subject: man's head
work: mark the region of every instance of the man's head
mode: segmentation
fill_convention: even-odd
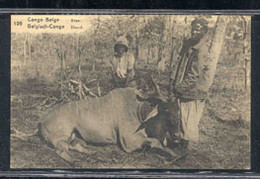
[[[191,22],[191,38],[195,40],[198,40],[202,38],[207,31],[208,29],[208,21],[204,19],[200,18],[201,19],[196,19]]]
[[[127,52],[128,48],[124,45],[120,44],[116,44],[114,47],[115,54],[119,56],[122,56],[123,53]]]
[[[114,46],[114,51],[116,56],[122,56],[123,54],[124,53],[128,51],[128,39],[127,41],[126,37],[122,36],[121,37],[120,36]]]

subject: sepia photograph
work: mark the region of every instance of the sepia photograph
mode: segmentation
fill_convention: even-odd
[[[11,54],[10,139],[10,169],[222,169],[247,170],[251,169],[251,135],[251,16],[233,15],[181,15],[157,14],[149,15],[134,14],[130,15],[11,15]]]

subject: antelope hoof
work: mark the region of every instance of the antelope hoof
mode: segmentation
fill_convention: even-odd
[[[65,161],[71,165],[73,165],[75,161],[74,161],[68,153],[69,152],[63,151],[59,151],[59,150],[55,152]]]

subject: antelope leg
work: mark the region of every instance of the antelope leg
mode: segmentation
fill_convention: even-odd
[[[69,154],[69,150],[68,152],[70,144],[69,145],[66,141],[62,140],[58,142],[56,148],[55,146],[56,152],[61,158],[67,162],[69,162],[71,165],[74,161],[73,159]]]
[[[80,152],[86,154],[94,154],[98,151],[94,151],[96,150],[92,148],[91,150],[90,146],[87,145],[86,142],[81,139],[77,137],[74,137],[73,141],[72,141],[70,146],[69,144],[69,149],[72,150]]]
[[[152,138],[148,138],[148,140],[150,143],[151,148],[158,149],[169,154],[171,157],[175,158],[177,155],[174,151],[167,147],[164,147],[159,140]]]

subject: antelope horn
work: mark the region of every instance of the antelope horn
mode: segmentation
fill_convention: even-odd
[[[156,92],[161,100],[165,102],[167,101],[163,98],[163,95],[162,95],[159,87],[155,82],[153,77],[149,74],[150,75],[148,75],[152,83],[155,88]]]

